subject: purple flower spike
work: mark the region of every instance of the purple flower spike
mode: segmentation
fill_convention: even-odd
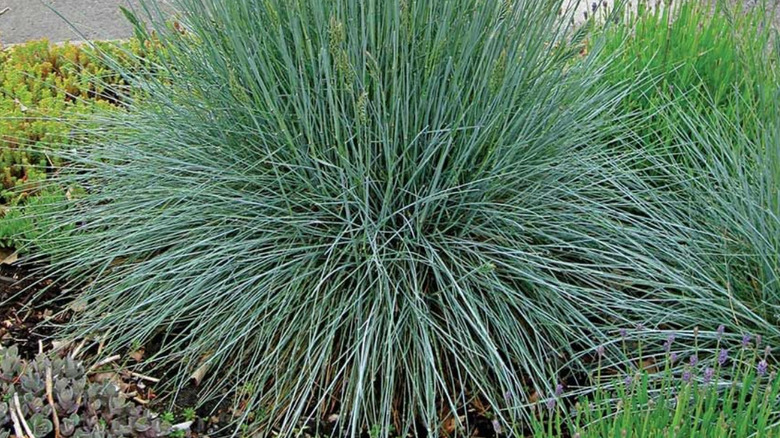
[[[564,392],[564,388],[563,384],[560,383],[556,385],[555,394],[556,397],[560,397],[563,393]]]
[[[628,332],[627,334],[627,329],[623,328],[622,327],[619,331],[620,337],[625,340],[627,338]]]
[[[670,361],[673,365],[677,360],[678,358],[678,354],[676,352],[672,352],[670,356]]]
[[[492,422],[492,426],[496,434],[499,435],[503,433],[503,430],[499,421],[494,419]]]
[[[759,333],[758,335],[757,333],[755,342],[756,344],[756,348],[760,348],[762,341],[762,337]]]
[[[505,400],[508,401],[512,399],[513,397],[512,391],[506,391],[504,395]]]
[[[743,348],[747,347],[750,343],[751,339],[751,335],[746,333],[746,334],[743,335],[742,339],[741,344]]]
[[[719,353],[717,361],[720,366],[724,366],[728,360],[728,350],[726,349],[721,349],[720,353]]]
[[[709,384],[714,376],[714,369],[710,367],[709,367],[705,369],[703,379],[704,384]]]
[[[672,333],[668,335],[667,340],[667,341],[670,345],[673,344],[676,338],[676,335],[673,333]]]
[[[640,323],[636,325],[636,330],[639,331],[644,331],[646,328],[644,324]]]
[[[555,408],[556,404],[556,400],[554,398],[550,398],[546,403],[547,409],[551,411]]]
[[[687,370],[683,372],[682,377],[682,381],[686,383],[690,382],[692,377],[692,375],[690,371]]]
[[[722,323],[721,325],[719,325],[716,331],[716,336],[719,341],[722,337],[725,331],[725,327]]]
[[[698,363],[699,360],[697,355],[692,355],[689,360],[689,362],[691,367],[695,367]]]
[[[601,345],[597,347],[596,352],[597,354],[600,358],[604,356],[605,352],[605,349],[603,345]]]
[[[762,360],[758,363],[757,367],[757,371],[758,375],[763,376],[765,376],[767,372],[768,366],[768,364],[766,360]]]
[[[591,10],[595,13],[598,8],[599,4],[596,2],[592,2],[591,6]]]
[[[631,375],[627,375],[624,379],[624,382],[625,386],[629,386],[632,384],[632,380],[633,380]]]
[[[663,343],[663,347],[664,351],[668,353],[670,350],[671,346],[669,342],[667,341]]]

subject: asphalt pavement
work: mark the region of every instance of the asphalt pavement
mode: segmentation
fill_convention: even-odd
[[[91,39],[117,39],[126,38],[132,35],[132,29],[120,10],[120,5],[130,9],[139,7],[139,0],[0,0],[0,44],[6,45],[19,43],[31,40],[46,38],[53,42],[76,41]],[[592,14],[591,8],[600,8],[604,5],[613,4],[616,0],[565,0],[565,8],[575,8],[574,21],[580,23],[587,17],[586,13]],[[780,0],[768,0],[768,6],[776,12],[780,4]],[[752,7],[762,0],[745,0],[746,7]],[[780,13],[774,23],[780,29]],[[172,0],[155,0],[163,4]]]
[[[3,45],[14,44],[36,39],[47,38],[52,42],[75,41],[90,39],[117,39],[126,38],[132,35],[132,29],[120,10],[120,6],[131,8],[139,8],[138,0],[0,0],[0,41]]]

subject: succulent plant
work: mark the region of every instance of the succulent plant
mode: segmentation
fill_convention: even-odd
[[[51,44],[45,40],[27,42],[0,51],[0,154],[0,202],[4,211],[0,216],[0,246],[18,249],[39,236],[47,227],[39,221],[51,212],[49,207],[54,201],[63,199],[67,189],[52,188],[46,181],[47,175],[63,164],[57,154],[44,152],[47,147],[78,147],[81,138],[72,131],[74,126],[86,126],[88,116],[100,110],[112,110],[123,106],[137,92],[129,87],[120,74],[101,56],[110,54],[114,62],[132,70],[155,59],[154,42],[132,39],[125,42],[97,42],[85,45],[63,44]]]
[[[55,429],[53,409],[57,412],[60,436],[78,438],[137,437],[159,437],[169,435],[172,430],[170,424],[148,409],[133,402],[112,381],[90,382],[83,364],[69,357],[62,358],[55,354],[39,354],[33,361],[26,361],[20,358],[16,347],[0,348],[0,438],[8,438],[14,429],[14,415],[19,420],[19,413],[35,437],[44,437]],[[51,394],[47,390],[47,378],[51,379]]]

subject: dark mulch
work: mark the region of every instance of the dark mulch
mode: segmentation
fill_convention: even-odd
[[[219,433],[231,434],[224,429],[230,422],[232,416],[230,410],[230,401],[202,400],[201,389],[194,381],[190,380],[187,384],[177,388],[165,387],[169,390],[157,394],[158,398],[152,402],[151,407],[159,412],[171,411],[177,418],[183,418],[183,412],[189,408],[195,408],[197,417],[191,427],[192,437],[204,435],[213,436],[223,436]],[[169,365],[165,367],[153,368],[154,377],[159,378],[163,384],[174,379],[176,374],[181,371],[177,366]],[[153,357],[158,354],[163,345],[164,336],[158,336],[143,345],[144,357]]]
[[[53,332],[52,325],[66,322],[70,316],[69,312],[62,311],[69,300],[51,278],[39,274],[35,266],[30,267],[2,264],[0,268],[0,342],[3,346],[16,345],[19,349],[21,356],[27,359],[33,358],[42,346],[44,352],[50,350]]]

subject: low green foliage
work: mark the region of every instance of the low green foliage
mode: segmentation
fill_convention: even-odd
[[[16,248],[20,242],[35,242],[42,250],[46,251],[47,239],[47,230],[51,229],[50,218],[62,211],[61,203],[65,198],[65,191],[56,187],[46,187],[26,199],[26,202],[7,208],[0,222],[0,246],[11,248]]]
[[[160,415],[160,419],[169,423],[173,423],[175,420],[175,416],[172,412],[168,411],[167,411]]]
[[[182,412],[182,416],[185,421],[194,421],[197,417],[197,415],[195,409],[191,407],[187,407],[189,408],[185,408]]]
[[[57,165],[58,157],[34,152],[34,146],[45,144],[68,145],[71,141],[73,128],[72,124],[96,107],[107,108],[110,97],[103,86],[97,86],[96,77],[101,76],[110,83],[121,81],[116,73],[110,75],[116,79],[110,79],[108,70],[95,60],[95,54],[78,46],[67,44],[60,46],[42,40],[15,46],[0,52],[0,82],[2,89],[0,96],[0,131],[2,135],[2,146],[0,154],[3,185],[2,200],[7,204],[13,203],[25,194],[18,186],[29,188],[29,183],[44,179],[46,169]]]
[[[94,121],[88,121],[88,116],[98,111],[113,110],[129,93],[126,83],[112,63],[131,69],[147,58],[149,51],[136,41],[119,44],[101,42],[83,46],[70,44],[54,45],[42,40],[13,46],[0,52],[0,201],[6,213],[0,220],[0,246],[15,247],[41,233],[41,226],[35,227],[37,208],[41,207],[40,215],[49,215],[51,208],[44,205],[55,199],[54,192],[61,192],[66,189],[44,188],[47,175],[62,164],[56,148],[73,147],[85,140],[84,133],[95,125]],[[107,55],[111,60],[111,64],[105,62]],[[52,153],[43,152],[54,147]]]
[[[586,395],[579,397],[572,407],[562,391],[539,404],[532,426],[534,438],[560,437],[562,431],[571,436],[581,438],[623,437],[632,438],[674,437],[678,438],[775,437],[780,435],[780,381],[769,357],[770,350],[745,334],[742,345],[735,347],[723,341],[716,344],[713,350],[695,350],[684,355],[677,353],[673,334],[665,344],[667,352],[659,361],[642,361],[642,368],[631,362],[631,367],[617,370],[612,366],[601,366],[601,361],[594,377],[594,389],[585,388]],[[625,338],[621,344],[626,348]]]

